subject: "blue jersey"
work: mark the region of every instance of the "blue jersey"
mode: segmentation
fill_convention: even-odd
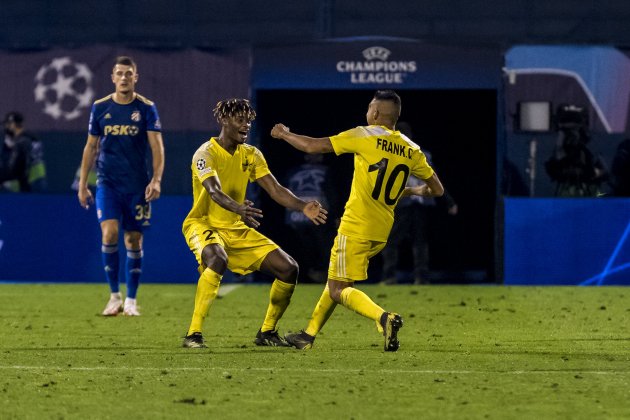
[[[98,157],[96,162],[97,180],[97,185],[106,185],[122,193],[143,193],[149,182],[149,163],[150,149],[148,145],[147,131],[162,131],[156,106],[153,102],[139,95],[129,104],[119,104],[114,102],[112,94],[94,102],[90,115],[89,126],[89,134],[99,137]]]

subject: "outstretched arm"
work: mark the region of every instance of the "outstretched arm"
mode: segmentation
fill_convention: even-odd
[[[248,200],[244,200],[244,203],[240,204],[222,191],[221,184],[217,176],[212,176],[204,180],[202,184],[209,194],[210,198],[222,207],[241,216],[244,223],[248,226],[256,228],[261,224],[257,219],[263,217],[261,210],[253,207],[254,203]]]
[[[297,197],[288,189],[280,184],[272,174],[269,174],[257,179],[257,182],[270,196],[274,201],[286,208],[297,211],[301,211],[306,216],[316,225],[325,223],[327,216],[327,210],[323,208],[319,202],[315,201],[311,201],[307,202]]]
[[[333,152],[334,150],[329,137],[317,138],[300,135],[290,132],[289,128],[281,124],[276,124],[271,131],[271,136],[275,138],[283,140],[290,144],[297,149],[306,153],[312,154]]]
[[[403,191],[402,196],[406,196],[415,195],[429,197],[441,197],[444,193],[444,188],[436,173],[434,173],[431,177],[422,180],[426,183],[420,186],[410,187],[406,187]]]

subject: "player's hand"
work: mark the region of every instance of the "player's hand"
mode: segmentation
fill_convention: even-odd
[[[243,204],[238,207],[236,213],[240,215],[244,223],[249,227],[256,228],[260,226],[260,222],[256,219],[263,217],[262,210],[257,208],[253,207],[253,201],[245,200]]]
[[[302,210],[303,214],[307,217],[316,225],[324,224],[327,219],[327,210],[323,208],[319,202],[315,201],[309,201],[306,205]]]
[[[159,198],[161,194],[161,184],[159,181],[152,179],[145,189],[145,200],[148,202],[155,200]]]
[[[79,186],[78,193],[78,197],[81,207],[82,207],[87,210],[91,204],[93,204],[94,201],[93,196],[91,192],[88,187],[83,187]]]
[[[284,125],[280,123],[278,123],[272,128],[271,132],[271,136],[278,139],[283,139],[284,132],[285,133],[291,132],[290,131],[290,129]]]

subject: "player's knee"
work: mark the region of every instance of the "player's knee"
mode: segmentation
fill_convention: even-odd
[[[102,242],[108,244],[113,244],[118,243],[119,229],[117,221],[110,220],[106,220],[101,223]]]
[[[282,276],[279,278],[283,281],[287,283],[291,283],[296,284],[299,273],[299,266],[297,262],[293,258],[289,256],[286,262],[285,266],[282,271]]]
[[[108,232],[103,232],[102,237],[102,243],[107,244],[114,244],[118,243],[118,232],[106,231]]]
[[[226,271],[228,262],[227,257],[225,259],[224,257],[215,255],[207,260],[206,262],[205,260],[206,265],[214,271],[219,274],[222,274]]]
[[[126,249],[133,250],[137,250],[142,248],[142,242],[141,237],[133,237],[129,238],[125,237],[125,243]]]
[[[338,304],[342,304],[342,299],[341,294],[345,287],[341,287],[341,286],[329,281],[328,283],[329,289],[329,294],[331,298],[334,302]]]
[[[226,253],[221,249],[220,250],[224,252],[217,252],[206,247],[202,253],[202,258],[205,265],[217,273],[222,274],[226,271],[228,263],[228,258]]]
[[[341,301],[341,290],[336,290],[338,289],[332,290],[332,288],[329,292],[329,294],[331,298],[335,303],[339,304],[343,303]]]

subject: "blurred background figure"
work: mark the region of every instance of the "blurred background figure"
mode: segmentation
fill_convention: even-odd
[[[302,212],[287,209],[285,215],[285,223],[289,228],[289,244],[293,244],[290,252],[300,264],[300,278],[302,282],[321,283],[326,283],[330,248],[332,242],[334,238],[334,223],[329,223],[322,226],[315,226]],[[289,171],[287,179],[288,188],[294,192],[296,196],[306,201],[317,201],[325,208],[329,208],[330,204],[329,196],[330,188],[330,167],[324,163],[324,154],[304,154],[304,162]],[[301,246],[305,241],[309,243],[308,247]]]
[[[556,145],[552,156],[546,161],[545,166],[547,173],[556,184],[555,195],[561,197],[594,197],[602,195],[602,186],[608,176],[608,171],[601,157],[594,154],[588,147],[591,137],[588,125],[588,115],[585,108],[572,105],[560,105],[556,113],[556,119],[558,134]]]
[[[94,161],[88,172],[87,183],[88,187],[92,190],[95,190],[97,183],[97,178],[96,165]],[[79,166],[76,171],[73,181],[71,185],[71,189],[78,192],[80,179],[81,167]]]
[[[32,134],[25,130],[23,114],[14,111],[7,113],[3,120],[4,130],[4,139],[0,153],[0,191],[23,192],[40,192],[46,190],[46,169],[44,161],[44,153],[42,143]]]
[[[404,247],[410,247],[411,251],[413,280],[414,284],[428,283],[430,272],[429,260],[430,256],[429,243],[429,229],[434,211],[438,208],[446,207],[448,214],[455,216],[458,212],[458,205],[445,189],[443,196],[438,198],[415,196],[402,197],[395,210],[394,223],[387,244],[381,253],[383,259],[382,274],[382,284],[398,284],[397,272],[400,267]],[[395,128],[409,138],[413,139],[411,127],[407,122],[399,122]],[[408,187],[422,185],[424,182],[411,174],[407,182]],[[429,163],[435,169],[430,152],[423,149]]]
[[[630,137],[620,142],[613,157],[611,168],[611,173],[612,195],[616,196],[629,197],[630,195]]]

